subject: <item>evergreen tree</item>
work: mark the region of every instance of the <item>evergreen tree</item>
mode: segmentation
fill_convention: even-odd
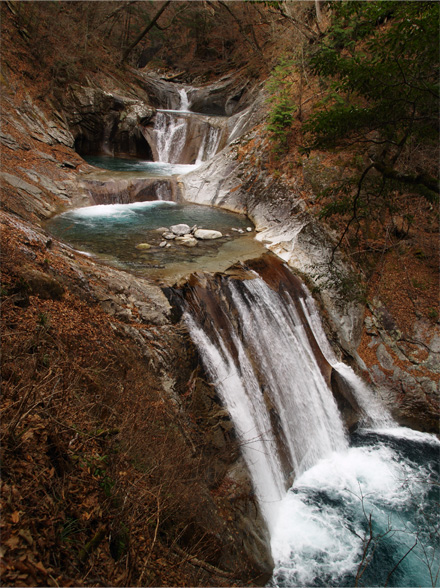
[[[329,3],[332,14],[332,23],[320,41],[311,47],[311,69],[327,86],[326,97],[305,125],[307,144],[303,150],[308,154],[312,150],[349,150],[357,154],[349,174],[345,174],[344,180],[332,186],[327,193],[332,199],[323,213],[352,212],[351,222],[371,213],[371,201],[368,197],[368,192],[381,195],[384,202],[392,192],[421,194],[432,202],[437,200],[439,191],[438,170],[439,74],[439,14],[440,4],[436,1],[379,1],[369,2],[343,1]]]

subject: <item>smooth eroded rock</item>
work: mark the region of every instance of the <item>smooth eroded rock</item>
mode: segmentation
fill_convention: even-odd
[[[201,229],[197,229],[196,231],[195,229],[194,235],[197,239],[204,240],[209,240],[221,238],[223,236],[221,232],[216,230]]]
[[[170,227],[170,230],[174,235],[181,236],[189,234],[191,232],[191,228],[186,224],[181,223],[183,224],[180,224],[174,225]]]
[[[185,235],[176,237],[175,241],[181,244],[182,245],[189,247],[193,247],[197,245],[197,241],[194,237],[189,234]]]

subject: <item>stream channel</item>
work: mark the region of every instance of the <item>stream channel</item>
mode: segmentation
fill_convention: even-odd
[[[94,206],[69,211],[51,220],[46,226],[51,233],[107,262],[170,286],[193,272],[211,272],[202,278],[193,276],[183,288],[173,290],[205,369],[234,421],[262,514],[267,522],[275,567],[270,586],[437,586],[439,579],[439,442],[434,436],[399,427],[375,396],[350,368],[337,360],[324,332],[316,304],[304,285],[280,261],[250,262],[239,271],[213,275],[238,262],[260,257],[265,248],[255,240],[250,220],[218,209],[173,202],[168,199]],[[183,88],[181,111],[158,111],[154,130],[156,162],[144,162],[106,157],[91,157],[88,163],[108,169],[104,174],[128,174],[160,178],[190,172],[216,154],[228,141],[222,120],[207,125],[197,145],[188,139],[192,112]],[[222,231],[222,239],[201,241],[191,248],[163,239],[165,228],[181,223]],[[346,430],[335,394],[335,379],[339,389],[346,389],[359,415],[355,431]],[[135,248],[144,241],[151,246],[145,250]]]

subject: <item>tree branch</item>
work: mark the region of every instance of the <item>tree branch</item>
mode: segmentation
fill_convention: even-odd
[[[407,174],[398,171],[391,167],[386,166],[383,162],[375,162],[371,165],[386,178],[395,180],[406,184],[415,185],[422,185],[435,193],[440,194],[440,182],[435,178],[424,173],[418,174]]]
[[[124,63],[133,49],[156,24],[157,21],[165,10],[170,5],[172,0],[167,0],[162,6],[156,14],[152,20],[142,32],[138,36],[135,40],[125,51],[122,58],[122,62]]]
[[[336,251],[340,246],[352,223],[357,217],[357,204],[361,194],[362,185],[364,180],[370,171],[376,165],[372,163],[365,169],[358,183],[358,189],[353,201],[353,213],[351,218],[347,223],[343,232],[340,238],[337,243],[332,250],[332,254],[331,256],[330,263],[333,263]]]

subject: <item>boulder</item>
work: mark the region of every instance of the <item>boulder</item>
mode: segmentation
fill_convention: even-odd
[[[221,232],[216,230],[201,229],[197,229],[194,233],[194,235],[197,239],[204,240],[211,240],[220,238],[223,236]]]
[[[189,247],[193,247],[197,245],[197,241],[192,235],[189,234],[185,235],[176,237],[175,241],[181,244],[182,245]]]
[[[151,245],[147,243],[140,243],[135,246],[137,250],[147,250],[151,248]]]
[[[180,236],[186,235],[191,233],[191,228],[186,224],[181,223],[183,224],[180,224],[174,225],[170,227],[170,231],[175,235]]]

